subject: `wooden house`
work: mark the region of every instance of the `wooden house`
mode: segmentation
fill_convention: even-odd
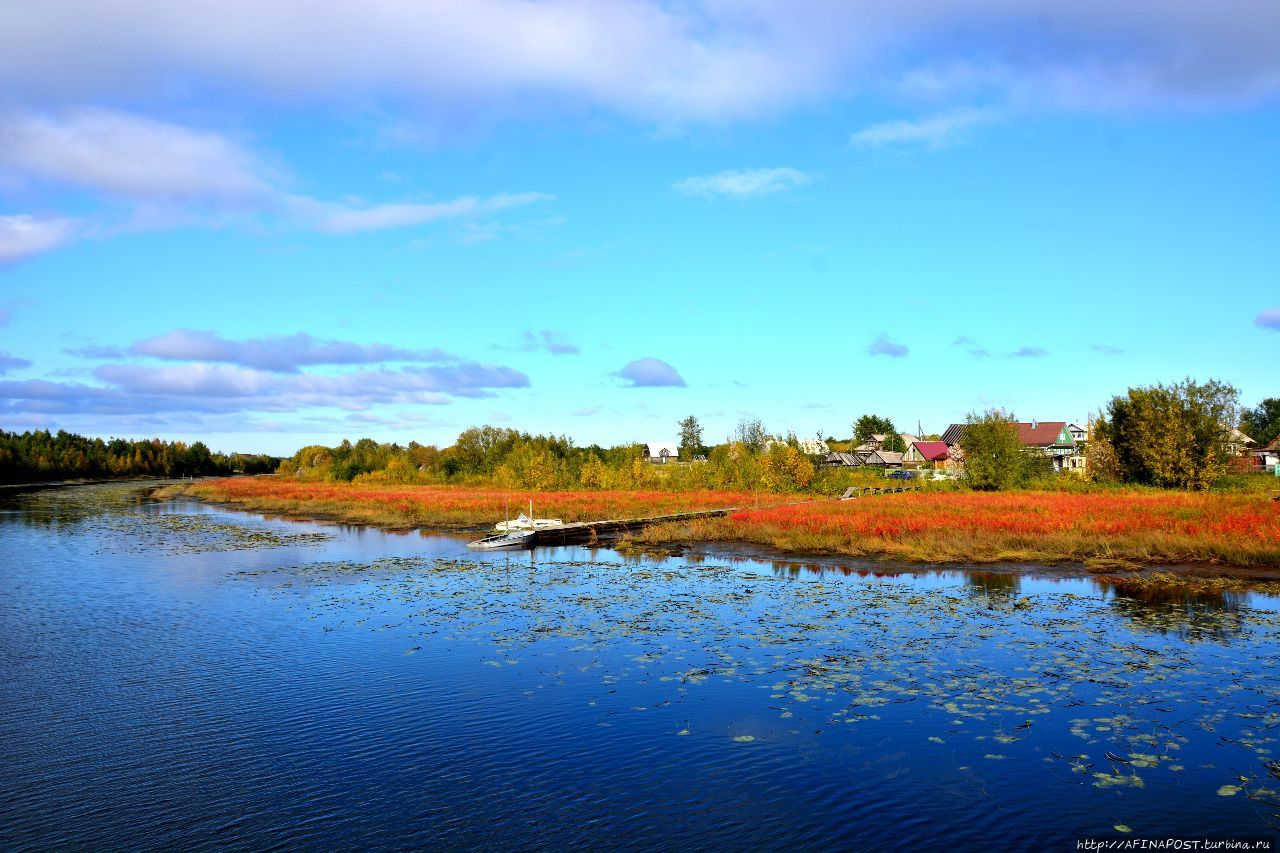
[[[643,446],[643,458],[647,461],[654,464],[664,464],[679,461],[679,447],[674,443],[648,443]]]

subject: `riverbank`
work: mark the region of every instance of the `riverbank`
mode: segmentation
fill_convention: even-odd
[[[157,492],[157,498],[185,496],[279,516],[371,525],[393,530],[420,528],[461,531],[487,529],[506,512],[515,515],[532,498],[537,515],[575,521],[639,517],[733,506],[752,506],[724,517],[655,525],[624,539],[623,549],[706,543],[747,543],[797,555],[835,555],[909,563],[944,564],[1038,563],[1083,565],[1091,573],[1121,576],[1144,567],[1190,568],[1198,575],[1280,581],[1280,503],[1261,495],[1165,492],[1141,490],[1094,493],[1028,492],[990,493],[958,492],[913,493],[801,505],[769,506],[795,500],[794,496],[718,492],[598,491],[518,493],[496,489],[443,486],[379,487],[287,481],[274,478],[230,478],[169,486]]]
[[[1280,503],[1258,495],[1143,491],[1094,493],[1032,492],[982,493],[969,492],[901,494],[877,499],[746,510],[725,517],[656,525],[630,537],[638,545],[692,542],[749,542],[793,553],[832,554],[916,563],[1079,563],[1107,572],[1134,567],[1192,564],[1204,568],[1276,569],[1280,578]]]

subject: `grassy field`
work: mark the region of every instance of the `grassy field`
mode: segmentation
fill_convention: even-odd
[[[298,482],[273,478],[231,478],[174,486],[160,495],[182,494],[263,512],[369,524],[390,528],[480,529],[522,510],[532,498],[537,515],[571,521],[642,517],[714,508],[745,507],[729,516],[651,526],[631,538],[649,544],[727,541],[754,543],[796,553],[832,553],[926,563],[1089,562],[1101,566],[1127,561],[1148,565],[1188,563],[1246,567],[1280,567],[1280,503],[1265,495],[1126,490],[1080,493],[1053,491],[992,492],[932,491],[868,497],[850,501],[776,506],[795,501],[795,496],[713,491],[558,491],[526,493],[503,489],[450,486],[387,486]]]
[[[1205,563],[1249,567],[1280,567],[1280,503],[1262,495],[1134,491],[1090,493],[1036,492],[985,493],[965,492],[900,494],[852,501],[740,511],[726,517],[649,527],[635,538],[642,542],[729,541],[752,542],[794,552],[824,552],[932,563],[1036,562],[1129,560],[1146,564]]]
[[[792,500],[796,497],[720,491],[555,491],[527,493],[509,489],[419,485],[393,486],[300,482],[270,478],[233,478],[184,484],[158,491],[159,498],[184,495],[233,505],[245,509],[298,517],[313,517],[399,529],[419,527],[453,530],[486,528],[503,519],[506,511],[513,517],[526,510],[531,499],[538,517],[557,518],[565,522],[643,517],[696,510],[754,506]]]

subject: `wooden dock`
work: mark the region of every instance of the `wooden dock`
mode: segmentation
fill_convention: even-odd
[[[919,486],[902,486],[885,487],[850,487],[841,497],[789,502],[753,507],[733,507],[639,518],[576,522],[535,530],[530,540],[530,546],[552,545],[591,544],[651,525],[660,523],[685,521],[723,516],[738,511],[837,502],[865,497],[918,490]]]

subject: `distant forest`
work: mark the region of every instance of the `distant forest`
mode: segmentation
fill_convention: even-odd
[[[174,477],[212,475],[272,473],[279,464],[279,458],[263,455],[214,453],[203,443],[166,442],[160,439],[138,440],[90,438],[66,432],[35,431],[19,433],[0,430],[0,483],[20,483],[75,479],[95,479],[136,476]]]

